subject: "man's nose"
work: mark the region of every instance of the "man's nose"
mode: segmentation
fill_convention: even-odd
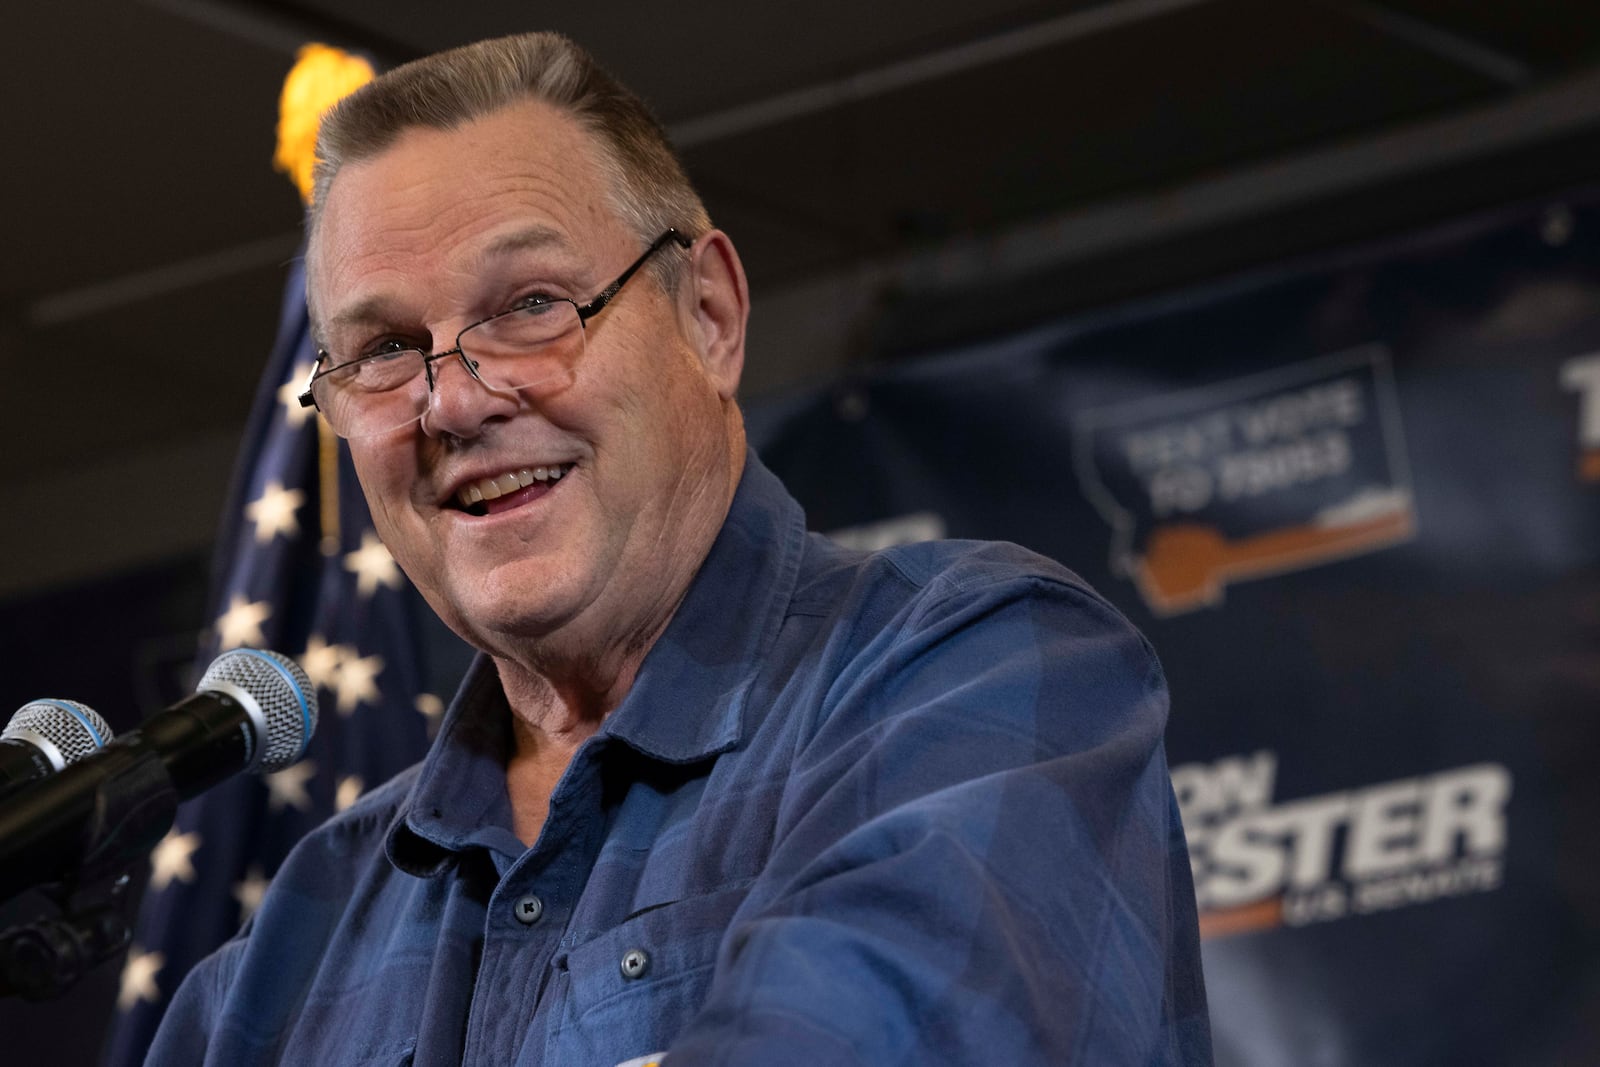
[[[435,357],[430,364],[432,385],[421,421],[424,432],[431,436],[447,435],[465,439],[477,436],[487,422],[511,417],[518,410],[519,400],[515,390],[495,387],[470,365],[465,354],[457,349]]]

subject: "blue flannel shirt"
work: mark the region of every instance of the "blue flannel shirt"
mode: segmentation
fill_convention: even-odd
[[[1066,569],[1011,544],[927,542],[866,555],[806,533],[800,508],[752,454],[726,523],[686,597],[622,703],[576,754],[551,798],[547,823],[532,849],[515,838],[504,781],[510,716],[492,663],[481,657],[469,672],[427,757],[300,842],[241,933],[191,973],[169,1010],[147,1061],[154,1064],[470,1064],[606,1067],[668,1051],[668,1067],[889,1064],[1210,1064],[1211,1054],[1189,863],[1163,752],[1166,688],[1154,653],[1128,622]]]

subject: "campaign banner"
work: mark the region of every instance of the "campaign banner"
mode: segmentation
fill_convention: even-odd
[[[1409,539],[1414,529],[1413,505],[1392,378],[1385,351],[1375,346],[1353,353],[1320,358],[1237,379],[1078,414],[1076,451],[1083,491],[1114,529],[1111,568],[1134,581],[1147,605],[1161,615],[1217,604],[1227,584],[1371,551]]]
[[[1587,193],[1464,219],[1447,226],[896,363],[748,408],[751,439],[804,505],[813,528],[864,548],[938,536],[1014,540],[1076,569],[1151,637],[1171,683],[1168,761],[1190,844],[1218,1063],[1228,1066],[1595,1063],[1600,1040],[1600,781],[1591,770],[1600,735],[1600,197]]]

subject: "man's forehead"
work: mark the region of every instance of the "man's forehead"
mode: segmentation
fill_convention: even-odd
[[[491,276],[498,268],[523,265],[526,260],[537,257],[547,269],[578,269],[582,250],[567,233],[553,226],[535,222],[511,225],[489,235],[480,245],[472,250],[470,269]],[[335,304],[320,309],[328,313],[319,320],[324,331],[333,331],[378,321],[390,321],[401,313],[403,302],[396,290],[404,280],[405,268],[398,265],[391,274],[374,279],[368,290],[336,295]]]
[[[477,204],[491,207],[494,200],[525,197],[568,216],[569,225],[600,215],[614,216],[613,178],[605,145],[575,117],[553,105],[533,99],[519,101],[452,127],[411,126],[376,153],[346,163],[329,183],[314,218],[313,245],[327,244],[326,235],[336,233],[335,242],[360,234],[394,228],[429,229],[429,224],[475,213]]]
[[[546,178],[587,191],[595,191],[597,179],[607,177],[609,153],[603,139],[566,110],[539,100],[527,98],[448,126],[412,125],[400,129],[381,149],[345,163],[330,181],[327,192],[332,203],[340,186],[351,184],[349,177],[365,175],[356,182],[369,191],[377,175],[390,187],[403,189],[407,174],[432,173],[444,182],[470,188],[480,178],[496,179],[511,175]]]
[[[331,182],[308,249],[308,290],[316,327],[321,335],[350,324],[393,317],[396,293],[421,270],[450,270],[461,276],[494,271],[502,261],[535,259],[524,269],[560,271],[553,280],[587,281],[588,253],[604,258],[609,244],[633,241],[608,192],[610,181],[591,134],[567,113],[537,101],[526,101],[491,113],[453,130],[413,129],[377,155],[347,164]]]
[[[564,231],[552,226],[536,222],[515,224],[490,235],[478,253],[482,259],[491,260],[513,257],[526,252],[564,252],[576,250],[574,243]]]

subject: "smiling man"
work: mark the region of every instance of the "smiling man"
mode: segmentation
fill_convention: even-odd
[[[562,37],[530,35],[474,45],[397,69],[349,98],[324,121],[306,271],[319,363],[306,397],[348,442],[380,536],[440,616],[480,651],[425,762],[360,801],[300,844],[245,930],[186,980],[151,1051],[151,1063],[622,1064],[665,1056],[668,1065],[1209,1063],[1210,1053],[1188,862],[1161,746],[1167,699],[1159,667],[1142,637],[1068,571],[1013,546],[950,542],[857,554],[806,533],[800,509],[747,449],[737,402],[749,299],[737,251],[707,215],[646,108]]]

